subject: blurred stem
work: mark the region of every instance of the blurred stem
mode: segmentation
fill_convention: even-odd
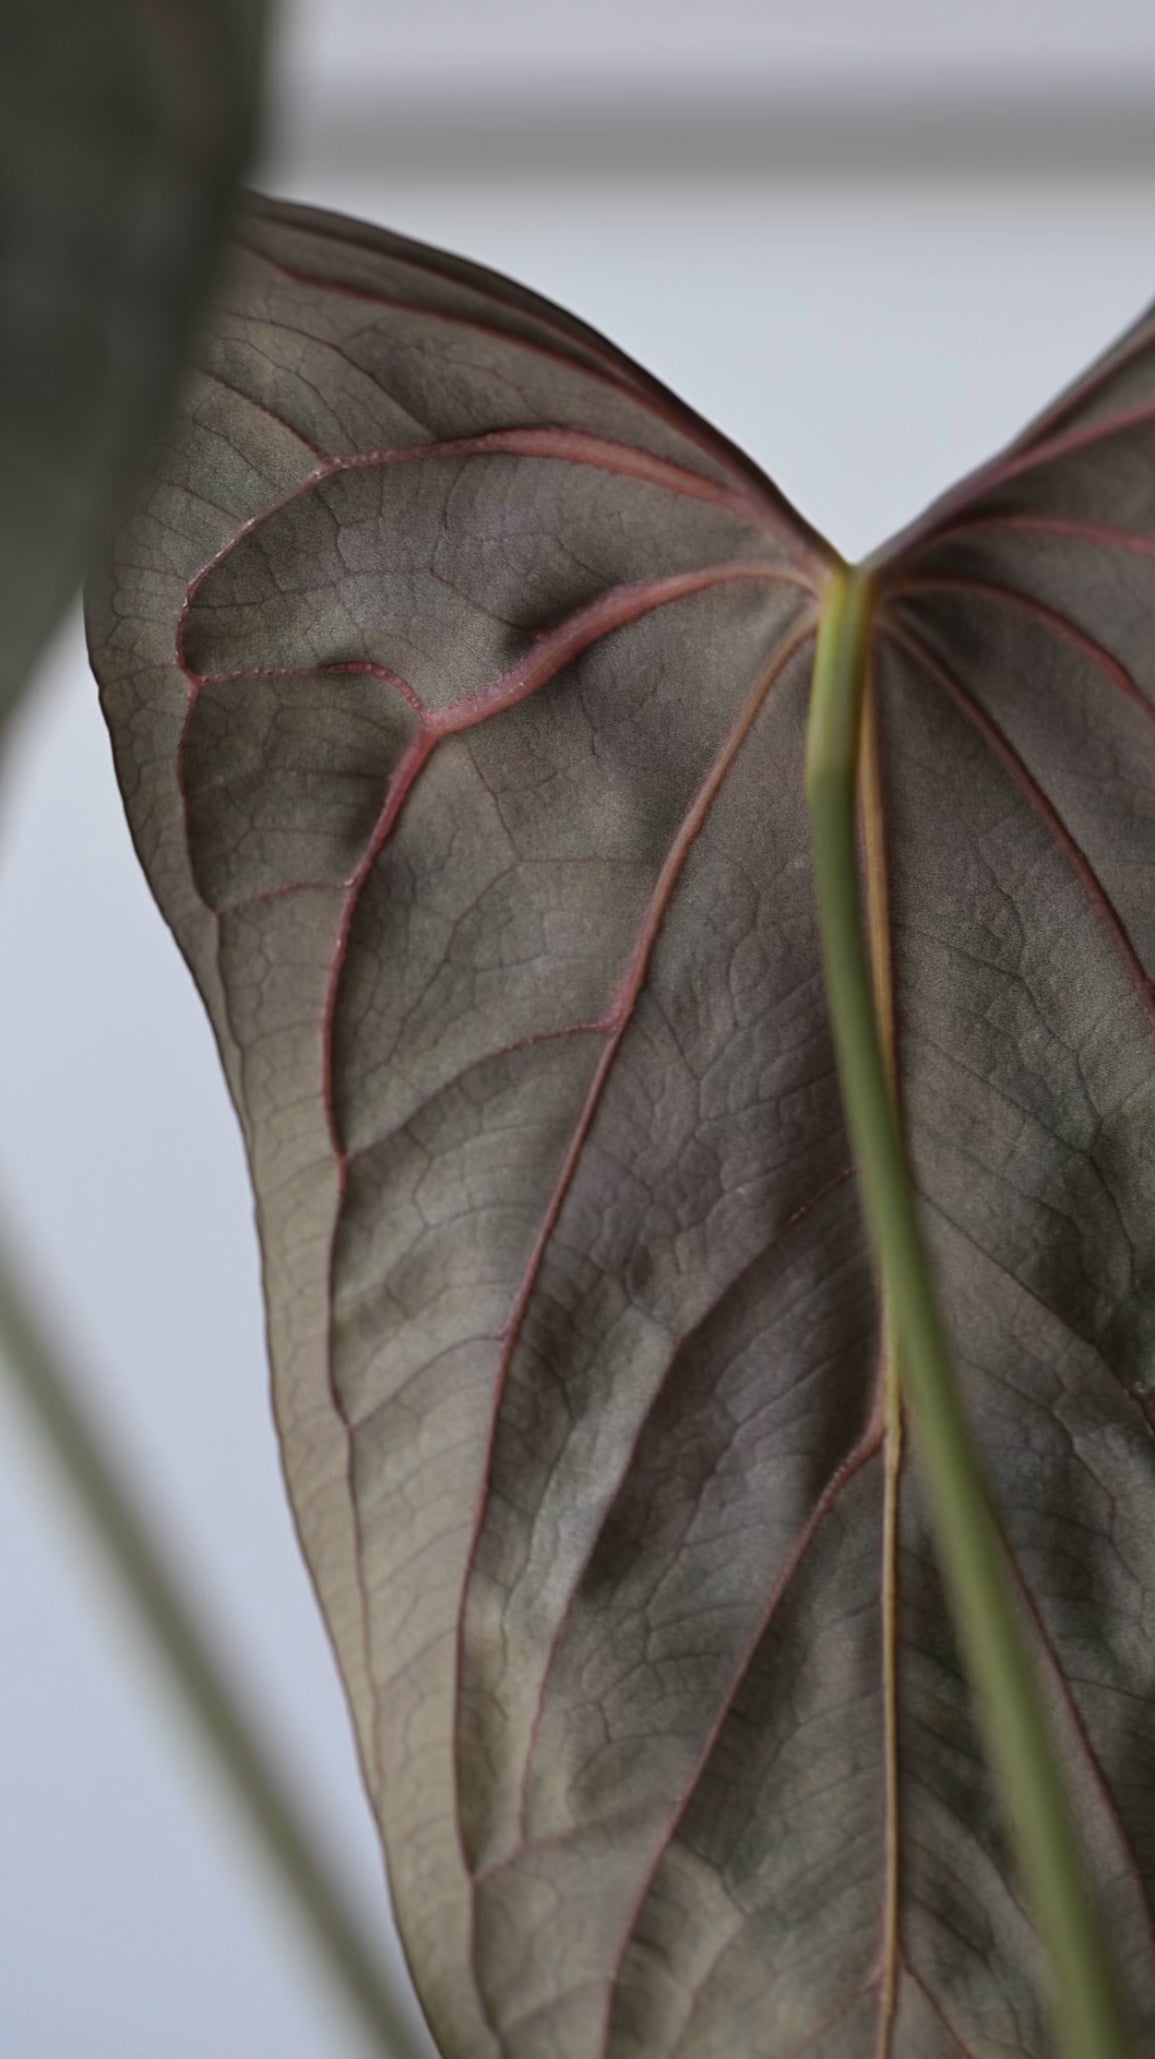
[[[311,1935],[317,1949],[375,2050],[389,2059],[420,2059],[419,2049],[405,2021],[388,1968],[346,1897],[275,1769],[274,1756],[254,1726],[165,1557],[94,1418],[20,1290],[10,1257],[0,1246],[0,1354],[72,1490],[179,1697]]]
[[[868,669],[872,598],[868,574],[840,567],[827,589],[817,641],[807,751],[807,787],[826,985],[843,1100],[887,1307],[894,1325],[900,1375],[912,1407],[916,1448],[926,1478],[941,1560],[993,1764],[1000,1776],[1020,1864],[1050,1960],[1058,2046],[1067,2059],[1128,2059],[1130,2044],[1102,1927],[999,1529],[965,1413],[953,1356],[938,1304],[880,1035],[859,889],[857,813],[861,715]]]

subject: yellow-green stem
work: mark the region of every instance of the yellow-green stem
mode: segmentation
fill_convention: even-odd
[[[826,985],[843,1100],[859,1175],[862,1199],[896,1339],[900,1372],[911,1407],[917,1454],[927,1486],[943,1570],[992,1761],[1000,1777],[1020,1867],[1050,1960],[1058,2046],[1067,2059],[1130,2059],[1122,2005],[1002,1540],[965,1412],[948,1336],[941,1316],[879,1032],[860,894],[856,830],[860,720],[868,659],[872,603],[869,577],[861,571],[842,568],[832,575],[819,625],[807,750],[807,784]]]
[[[19,1288],[11,1264],[0,1247],[0,1353],[62,1471],[178,1695],[302,1918],[348,2005],[383,2059],[418,2059],[418,2049],[398,2002],[387,1965],[315,1845],[307,1826],[275,1768],[274,1758],[252,1721],[165,1558],[94,1419]]]

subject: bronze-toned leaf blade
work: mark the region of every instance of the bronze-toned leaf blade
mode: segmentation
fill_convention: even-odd
[[[413,1972],[446,2053],[540,2059],[877,2058],[1048,2053],[1044,1973],[980,1754],[915,1477],[888,1416],[884,1339],[838,1099],[811,890],[802,760],[815,620],[832,555],[747,461],[597,336],[510,283],[375,230],[295,207],[254,202],[157,474],[90,598],[90,637],[137,847],[209,1006],[249,1147],[261,1229],[278,1420],[298,1524],[342,1665]],[[900,1097],[973,1412],[998,1493],[1136,2020],[1155,2035],[1155,1956],[1146,1901],[1155,1818],[1146,1783],[1155,1468],[1146,1414],[1153,1152],[1151,735],[1155,524],[1140,393],[1155,377],[1142,331],[1068,409],[884,561],[876,641],[881,783],[868,797],[868,857],[888,904]]]
[[[5,0],[0,27],[0,492],[0,717],[5,713],[98,542],[105,548],[127,484],[144,461],[182,364],[188,326],[199,306],[252,144],[265,5],[259,0]]]

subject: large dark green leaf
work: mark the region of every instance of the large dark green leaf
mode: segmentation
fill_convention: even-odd
[[[5,0],[0,15],[0,583],[0,719],[75,586],[93,541],[111,533],[110,508],[146,452],[180,366],[189,321],[198,306],[252,138],[263,0]]]
[[[137,845],[211,1010],[250,1150],[261,1224],[277,1406],[294,1506],[346,1679],[414,1971],[446,2053],[540,2059],[862,2059],[1045,2054],[1044,1967],[1013,1874],[949,1626],[917,1479],[886,1422],[879,1314],[838,1102],[813,911],[801,769],[814,619],[832,556],[750,464],[590,331],[501,279],[360,226],[285,206],[257,205],[158,472],[91,607],[91,638]],[[1155,1041],[1155,327],[1139,330],[1033,433],[882,560],[876,668],[889,917],[900,1095],[949,1316],[1136,2022],[1155,2039],[1155,1956],[1146,1895],[1155,1866],[1155,1457],[1150,1430]]]

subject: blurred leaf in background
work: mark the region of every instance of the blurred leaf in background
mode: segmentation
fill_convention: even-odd
[[[255,134],[266,0],[0,0],[0,449],[0,720],[8,713],[44,641],[79,580],[85,559],[110,524],[164,411]]]

